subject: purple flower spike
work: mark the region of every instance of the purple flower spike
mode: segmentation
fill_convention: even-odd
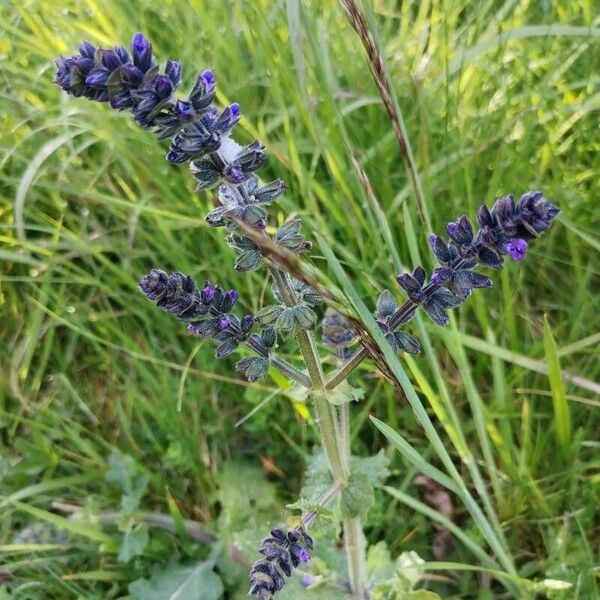
[[[522,239],[518,238],[511,241],[505,245],[505,250],[514,260],[519,261],[524,259],[528,245],[526,241]]]
[[[204,303],[209,304],[214,299],[215,293],[213,286],[209,283],[207,282],[201,292],[201,296]]]

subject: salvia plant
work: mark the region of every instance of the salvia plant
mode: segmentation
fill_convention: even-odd
[[[208,281],[198,283],[188,274],[154,268],[141,278],[139,289],[151,301],[187,324],[188,333],[214,341],[216,358],[224,358],[243,347],[249,352],[234,365],[252,383],[267,376],[270,368],[276,369],[295,386],[305,389],[314,406],[329,476],[307,486],[314,496],[302,499],[297,505],[305,512],[291,527],[277,526],[263,539],[258,550],[262,557],[253,564],[250,574],[250,595],[266,600],[281,590],[295,569],[304,568],[311,558],[313,540],[306,530],[328,506],[336,506],[335,515],[342,523],[349,578],[341,586],[359,598],[382,597],[367,585],[365,570],[365,543],[362,520],[372,500],[373,490],[386,472],[383,456],[360,458],[349,455],[348,401],[358,394],[345,380],[370,353],[354,322],[329,306],[321,321],[321,342],[338,356],[339,366],[326,376],[315,340],[323,297],[308,282],[292,274],[289,261],[276,258],[303,254],[312,247],[301,232],[301,220],[293,216],[271,234],[268,209],[287,189],[280,179],[265,183],[255,175],[266,162],[265,147],[257,140],[242,147],[231,135],[242,114],[237,103],[219,109],[215,104],[216,76],[208,69],[199,74],[187,98],[178,93],[182,74],[181,63],[169,59],[162,69],[156,61],[150,43],[142,33],[134,34],[130,51],[121,46],[104,50],[84,41],[75,56],[57,59],[56,83],[67,93],[107,104],[117,111],[129,111],[137,124],[170,143],[165,159],[174,164],[187,163],[201,190],[216,189],[218,205],[205,216],[207,224],[223,230],[235,256],[233,268],[242,273],[266,267],[272,281],[273,302],[252,315],[236,314],[238,293]],[[385,289],[376,302],[374,317],[384,337],[395,351],[413,354],[420,352],[419,340],[405,329],[419,308],[440,327],[449,323],[448,312],[462,304],[475,290],[492,287],[492,280],[479,269],[501,269],[508,258],[519,262],[525,257],[529,244],[548,229],[560,210],[538,191],[530,191],[515,199],[511,194],[496,201],[491,208],[482,203],[473,222],[465,214],[448,223],[444,235],[430,234],[429,242],[438,266],[429,274],[421,264],[395,278],[406,299],[399,305],[396,293]],[[294,365],[277,354],[278,346],[295,338],[304,364]],[[309,587],[313,577],[305,573],[303,583]]]

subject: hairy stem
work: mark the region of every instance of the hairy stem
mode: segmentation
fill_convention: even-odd
[[[342,425],[338,423],[336,408],[329,401],[325,393],[325,380],[319,356],[312,335],[309,331],[299,330],[297,334],[298,343],[313,384],[315,408],[323,445],[327,455],[334,483],[341,487],[346,484],[350,471],[350,447],[349,414],[347,405],[342,407]],[[343,527],[349,579],[353,593],[358,598],[363,598],[366,592],[364,537],[360,517],[343,519]],[[297,300],[289,282],[288,275],[273,266],[271,271],[282,297],[286,303],[295,304]]]
[[[357,516],[343,519],[344,542],[347,559],[349,579],[353,593],[359,598],[365,598],[367,589],[366,580],[365,551],[365,545],[361,518]],[[345,463],[349,472],[351,472],[351,446],[350,409],[348,404],[344,404],[339,408],[342,446]]]
[[[363,532],[362,523],[360,517],[345,518],[343,523],[344,533],[344,543],[348,566],[348,572],[352,590],[354,597],[362,599],[367,597],[365,553],[365,540]]]
[[[310,378],[304,373],[299,370],[284,359],[274,353],[270,353],[270,364],[274,367],[287,378],[292,380],[306,388],[310,388],[311,384]]]
[[[319,508],[323,508],[329,505],[337,496],[343,488],[343,486],[339,481],[331,485],[315,503]],[[318,516],[318,510],[311,510],[301,516],[301,527],[308,528],[313,523]]]
[[[310,377],[318,424],[325,450],[333,477],[335,481],[345,482],[347,478],[340,441],[339,427],[335,408],[327,399],[323,392],[324,390],[325,380],[321,364],[313,338],[310,332],[303,330],[298,330],[297,337],[298,344]],[[286,305],[293,306],[297,304],[296,295],[290,284],[287,274],[274,265],[270,265],[270,270],[276,285]]]

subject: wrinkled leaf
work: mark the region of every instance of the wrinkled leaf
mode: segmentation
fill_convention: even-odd
[[[129,585],[129,592],[134,599],[139,600],[219,600],[223,593],[223,586],[221,580],[214,571],[212,560],[189,566],[173,564],[165,568],[159,568],[153,571],[150,579],[138,579]]]
[[[134,557],[142,554],[149,541],[149,537],[148,526],[144,523],[140,523],[128,529],[123,537],[119,550],[118,558],[119,562],[127,562]]]
[[[366,393],[360,388],[355,388],[349,385],[347,381],[344,381],[333,390],[326,392],[326,397],[328,401],[335,405],[341,405],[356,401],[357,402],[363,399]]]
[[[375,499],[373,488],[369,482],[366,474],[362,473],[352,473],[349,479],[347,486],[343,488],[340,497],[339,503],[341,514],[343,518],[360,516],[365,517],[369,509],[373,506]]]

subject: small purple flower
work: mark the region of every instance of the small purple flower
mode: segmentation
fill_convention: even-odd
[[[100,87],[105,86],[111,73],[105,69],[95,69],[86,77],[85,81],[86,85],[92,87]]]
[[[237,120],[239,119],[241,114],[240,107],[238,103],[234,103],[230,105],[230,108],[231,120]]]
[[[244,174],[241,168],[235,165],[231,165],[227,170],[226,174],[229,181],[233,183],[241,183],[244,179]]]
[[[93,60],[95,55],[96,49],[90,42],[84,41],[79,45],[79,49],[81,56]]]
[[[238,292],[234,289],[227,291],[227,296],[228,296],[232,304],[236,302],[238,298]]]
[[[181,62],[173,60],[168,60],[165,67],[165,73],[172,83],[176,87],[179,83],[181,78]]]
[[[214,298],[215,292],[214,288],[210,283],[206,283],[203,289],[202,288],[201,296],[204,303],[209,304]]]
[[[223,317],[219,319],[218,324],[219,329],[224,330],[228,328],[230,324],[230,319],[227,317]]]
[[[254,317],[250,315],[245,315],[242,320],[242,327],[243,331],[247,331],[253,327],[254,323]]]
[[[170,97],[173,91],[173,85],[170,79],[166,76],[158,75],[155,80],[154,89],[156,94],[160,100],[165,100]]]
[[[190,103],[185,101],[177,100],[175,109],[179,117],[183,120],[190,120],[194,115],[194,110]]]
[[[310,558],[310,554],[307,549],[301,548],[297,553],[298,560],[303,563],[309,562]]]
[[[447,224],[447,230],[448,234],[452,237],[457,236],[459,232],[459,228],[457,224],[453,222],[451,222]]]
[[[301,581],[301,583],[304,588],[308,588],[316,582],[316,578],[313,576],[309,574],[305,575],[304,575]]]
[[[111,72],[115,70],[120,67],[122,63],[121,58],[117,52],[112,50],[107,49],[102,51],[102,64]]]
[[[144,73],[148,71],[152,65],[152,47],[150,43],[144,35],[138,32],[132,37],[132,49],[134,65]]]
[[[209,86],[214,85],[216,81],[215,78],[213,71],[209,70],[205,70],[200,76],[201,80],[204,82],[205,86]]]
[[[511,241],[505,245],[505,250],[514,260],[519,261],[524,259],[528,245],[526,241],[522,239],[518,238]]]
[[[442,274],[438,272],[436,272],[432,275],[431,279],[431,283],[435,285],[442,285],[445,281],[445,280]]]

